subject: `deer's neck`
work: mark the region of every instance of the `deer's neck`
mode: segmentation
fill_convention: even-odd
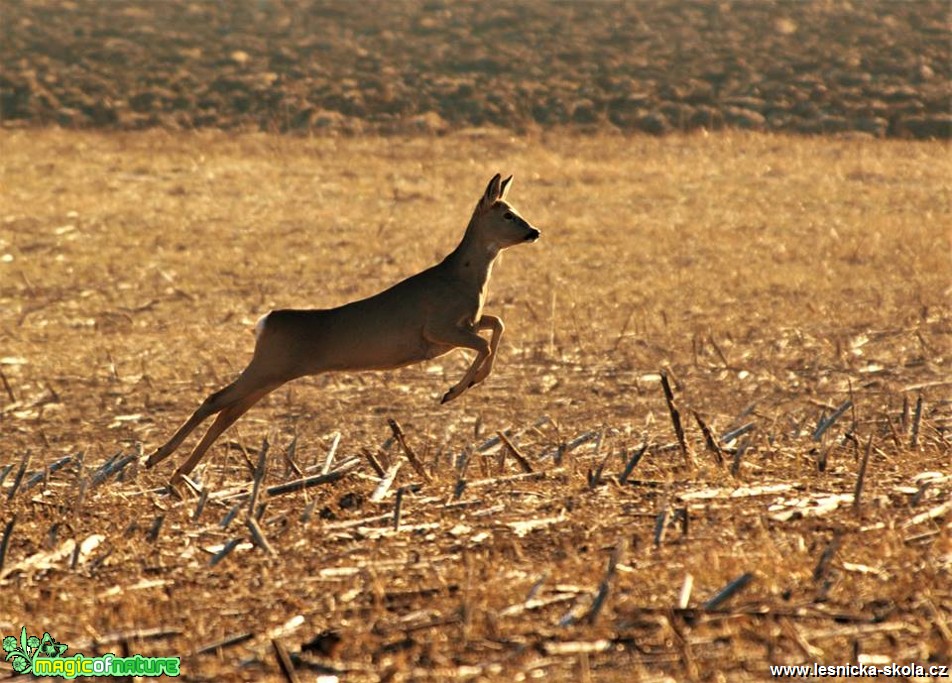
[[[496,257],[500,249],[494,244],[486,242],[477,238],[469,229],[455,250],[447,257],[446,262],[448,267],[455,277],[480,291],[484,291],[489,280]]]

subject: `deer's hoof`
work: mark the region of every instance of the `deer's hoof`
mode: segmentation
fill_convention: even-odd
[[[453,387],[445,393],[441,400],[441,404],[444,404],[456,399],[463,393],[462,390],[458,390],[457,387]]]
[[[168,449],[167,445],[163,445],[150,453],[145,459],[145,468],[151,468],[167,458],[174,449]]]
[[[171,477],[168,484],[168,491],[170,495],[180,500],[185,500],[188,498],[198,495],[198,491],[196,491],[193,484],[180,472],[176,472]]]

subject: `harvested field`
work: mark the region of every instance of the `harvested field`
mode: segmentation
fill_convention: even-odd
[[[0,635],[48,631],[73,652],[180,656],[188,680],[284,680],[271,640],[283,645],[302,679],[334,674],[344,680],[765,680],[771,664],[855,662],[948,665],[952,623],[952,530],[949,234],[952,163],[946,146],[738,134],[658,138],[490,133],[421,137],[299,139],[213,133],[92,133],[34,130],[0,132],[0,482]],[[161,490],[173,466],[144,471],[132,457],[164,440],[208,392],[227,383],[249,358],[253,320],[271,307],[335,305],[373,292],[436,261],[455,245],[487,178],[498,169],[517,174],[510,200],[544,232],[541,242],[509,251],[495,273],[487,309],[508,323],[495,373],[484,384],[446,407],[438,399],[466,368],[462,352],[399,371],[306,378],[276,391],[225,435],[198,474],[208,498],[178,502]],[[269,454],[255,513],[261,541],[247,522],[254,469],[265,440]],[[407,463],[387,424],[397,420],[432,482]],[[289,493],[271,487],[338,468],[338,480]],[[681,449],[661,385],[665,373],[685,435]],[[387,491],[367,452],[386,470],[402,464]],[[494,437],[504,430],[523,460]]]

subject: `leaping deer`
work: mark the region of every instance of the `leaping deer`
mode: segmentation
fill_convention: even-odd
[[[233,383],[209,395],[172,437],[148,457],[145,467],[152,467],[169,457],[197,426],[213,414],[219,414],[185,462],[174,472],[169,485],[175,491],[222,433],[263,397],[293,379],[332,371],[393,369],[437,357],[457,348],[471,349],[478,354],[462,379],[444,394],[441,403],[452,401],[490,375],[504,328],[501,318],[482,314],[489,280],[496,257],[505,248],[539,239],[540,233],[505,200],[513,177],[502,180],[498,173],[490,181],[471,218],[460,244],[441,262],[373,296],[327,310],[273,310],[261,318],[255,326],[256,344],[251,362]],[[482,330],[491,330],[489,342],[478,333]]]

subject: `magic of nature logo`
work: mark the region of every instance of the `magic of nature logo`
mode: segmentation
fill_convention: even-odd
[[[19,636],[5,636],[2,641],[3,650],[6,654],[5,661],[9,662],[16,673],[38,676],[59,677],[71,679],[81,676],[178,676],[180,672],[180,657],[144,657],[138,654],[127,657],[117,657],[111,653],[94,657],[87,657],[80,653],[70,656],[64,656],[69,646],[58,642],[47,631],[40,637],[29,635],[24,625]]]

